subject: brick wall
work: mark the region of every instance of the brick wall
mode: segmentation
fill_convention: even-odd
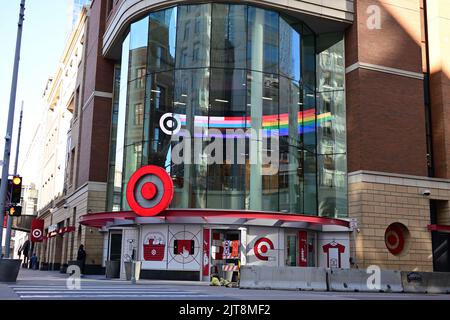
[[[426,227],[430,224],[430,199],[436,199],[448,202],[450,198],[450,182],[439,182],[422,178],[402,178],[398,176],[381,174],[352,173],[349,178],[349,216],[358,220],[359,233],[354,230],[351,244],[352,256],[356,257],[356,261],[359,267],[366,267],[370,265],[378,265],[382,268],[409,271],[433,271],[431,234]],[[407,227],[410,237],[404,253],[397,256],[390,253],[386,246],[384,238],[386,229],[389,225],[398,222]],[[422,194],[423,187],[431,190],[431,194],[428,198]],[[447,217],[450,222],[450,210]]]

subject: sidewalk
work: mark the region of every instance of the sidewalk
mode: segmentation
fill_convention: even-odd
[[[42,281],[57,282],[66,281],[69,277],[69,275],[58,271],[44,271],[21,268],[18,275],[17,284],[23,282],[38,281]],[[160,285],[174,285],[197,286],[209,286],[209,282],[193,281],[167,280],[158,280],[142,279],[137,281],[137,284],[147,285],[151,284]],[[129,284],[130,281],[119,279],[109,279],[104,275],[84,275],[80,278],[82,282],[92,282],[96,281]]]
[[[2,283],[0,283],[0,300],[20,300],[18,296],[14,293],[13,289],[10,288],[8,284]]]

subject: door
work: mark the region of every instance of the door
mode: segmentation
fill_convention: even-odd
[[[118,231],[114,231],[110,233],[109,250],[109,259],[107,260],[114,261],[120,261],[121,259],[122,239],[122,232]]]
[[[432,231],[432,236],[433,258],[433,264],[434,268],[433,268],[435,272],[450,272],[450,233],[444,233],[436,231]]]
[[[297,234],[293,233],[286,233],[285,240],[286,245],[285,248],[285,265],[288,266],[297,266],[298,255],[298,238]]]

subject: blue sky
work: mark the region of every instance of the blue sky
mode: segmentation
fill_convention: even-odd
[[[37,123],[41,119],[42,109],[42,94],[48,78],[53,75],[57,67],[65,44],[67,21],[67,0],[27,0],[26,5],[18,83],[18,87],[16,103],[16,112],[14,130],[14,144],[16,140],[16,133],[18,125],[21,101],[24,100],[24,113],[21,150],[19,158],[19,167],[26,153]],[[3,158],[3,150],[9,102],[13,64],[17,30],[17,26],[20,0],[1,0],[0,19],[0,157]],[[13,144],[13,151],[10,163],[14,163],[15,148]]]

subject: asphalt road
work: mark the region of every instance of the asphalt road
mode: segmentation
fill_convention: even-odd
[[[179,281],[140,280],[134,285],[128,281],[114,280],[108,280],[100,276],[87,276],[82,278],[79,283],[71,281],[67,284],[68,275],[52,271],[37,271],[21,269],[17,282],[13,284],[0,284],[0,300],[6,300],[118,300],[228,300],[232,301],[247,300],[450,300],[450,295],[412,294],[386,293],[352,293],[291,291],[275,290],[247,290],[235,288],[215,287],[211,286],[207,283]]]

